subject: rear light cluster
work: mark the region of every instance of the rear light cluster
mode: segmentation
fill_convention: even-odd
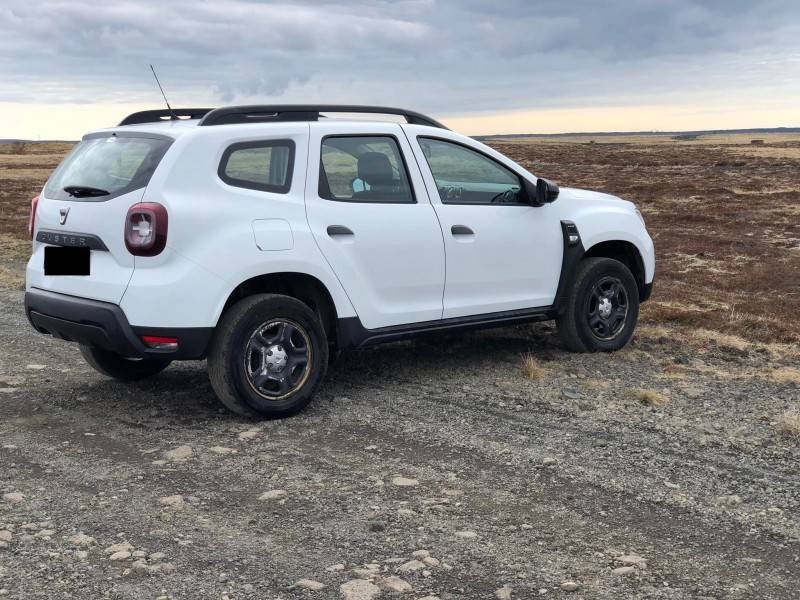
[[[28,231],[30,239],[33,239],[34,235],[35,227],[35,221],[37,208],[38,206],[39,197],[38,195],[31,199],[30,208],[30,212],[28,226]]]
[[[129,252],[136,256],[154,256],[162,252],[166,245],[168,226],[168,216],[165,207],[157,203],[141,203],[131,207],[128,211],[125,224],[125,243]]]

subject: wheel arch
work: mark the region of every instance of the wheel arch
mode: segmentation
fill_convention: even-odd
[[[598,257],[614,259],[626,265],[633,275],[638,287],[640,301],[644,301],[647,295],[645,263],[641,253],[635,244],[629,241],[616,239],[614,240],[607,240],[596,243],[585,250],[582,258]]]
[[[217,321],[218,322],[229,308],[242,299],[255,294],[264,293],[281,294],[295,298],[308,306],[319,316],[329,342],[336,343],[338,313],[336,305],[330,292],[323,282],[316,277],[307,273],[297,272],[276,272],[253,276],[240,283],[231,291],[226,300]]]

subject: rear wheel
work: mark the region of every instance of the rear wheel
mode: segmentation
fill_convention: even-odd
[[[227,311],[217,327],[208,356],[208,370],[212,386],[222,404],[235,413],[246,416],[278,418],[292,415],[301,410],[311,401],[325,374],[328,362],[328,344],[324,329],[316,315],[307,305],[292,297],[269,294],[259,294],[241,300]]]
[[[613,258],[594,258],[583,259],[578,268],[565,312],[556,320],[560,336],[567,349],[576,352],[614,351],[625,346],[632,336],[638,319],[639,305],[638,285],[628,267]]]
[[[103,375],[122,381],[136,381],[151,377],[161,372],[170,364],[172,360],[151,357],[140,359],[127,358],[113,352],[98,348],[81,345],[80,350],[82,355],[88,364]]]

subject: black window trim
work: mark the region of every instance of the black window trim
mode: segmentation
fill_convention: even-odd
[[[234,187],[279,194],[286,194],[290,192],[293,175],[296,145],[293,139],[265,139],[234,143],[227,146],[221,157],[217,173],[219,178],[225,183]],[[231,155],[235,152],[240,150],[258,148],[271,148],[274,147],[289,147],[286,180],[283,186],[266,184],[230,177],[225,171]]]
[[[319,174],[317,185],[317,195],[320,199],[337,202],[343,202],[359,204],[392,204],[403,205],[418,204],[416,193],[407,162],[402,146],[397,135],[390,133],[381,133],[371,132],[366,133],[328,134],[323,136],[320,142],[320,151]],[[400,156],[406,175],[411,195],[411,201],[381,201],[361,200],[349,198],[342,198],[326,197],[321,194],[320,180],[323,175],[327,178],[327,174],[324,170],[324,166],[322,162],[322,148],[328,138],[358,138],[360,137],[390,138],[394,140]]]
[[[416,135],[417,145],[422,149],[418,139],[429,139],[449,143],[469,150],[486,158],[515,175],[519,178],[520,188],[520,193],[524,193],[525,188],[524,182],[527,178],[517,171],[499,161],[496,158],[481,150],[459,141],[440,136],[428,135]],[[439,195],[437,185],[436,190],[436,194],[441,204],[453,205],[474,206],[513,207],[524,207],[531,208],[532,204],[524,202],[519,202],[511,204],[507,203],[497,203],[493,204],[489,203],[459,202],[445,202]],[[429,162],[423,151],[427,167],[435,181],[435,177]]]

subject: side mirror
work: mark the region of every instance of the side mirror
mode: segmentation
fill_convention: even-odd
[[[546,204],[554,202],[557,198],[559,194],[559,189],[556,184],[548,180],[539,177],[535,185],[527,180],[523,181],[529,203],[534,206],[542,206]]]
[[[553,203],[557,198],[559,194],[559,188],[555,183],[545,179],[539,178],[536,185],[536,195],[537,201],[541,204]]]

